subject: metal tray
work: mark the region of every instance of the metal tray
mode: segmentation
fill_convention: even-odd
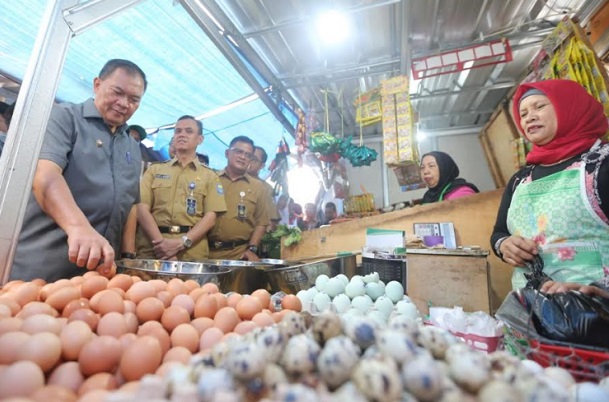
[[[355,273],[356,265],[356,255],[338,256],[337,257],[320,259],[316,261],[283,267],[270,267],[263,269],[271,292],[276,292],[281,291],[291,294],[295,294],[301,290],[306,290],[314,286],[318,276],[324,274],[330,277],[340,274],[344,274],[351,278]]]
[[[264,269],[274,266],[263,262],[254,262],[238,260],[203,260],[202,263],[210,267],[225,268],[230,268],[230,280],[226,292],[230,291],[245,294],[250,294],[258,289],[268,289],[268,280],[264,273]]]
[[[223,292],[229,291],[232,278],[231,268],[225,266],[213,265],[200,262],[190,262],[158,260],[126,259],[117,261],[117,272],[140,277],[144,280],[159,279],[166,281],[176,278],[183,280],[194,280],[201,285],[208,283],[215,283],[219,288]]]

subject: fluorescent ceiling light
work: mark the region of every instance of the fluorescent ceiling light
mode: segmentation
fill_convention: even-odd
[[[319,16],[316,24],[317,30],[322,41],[328,44],[335,44],[343,42],[348,36],[350,32],[350,24],[346,15],[336,10],[331,10],[324,13]]]

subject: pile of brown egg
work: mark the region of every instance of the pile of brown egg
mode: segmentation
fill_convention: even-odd
[[[0,399],[17,398],[21,401],[101,401],[110,390],[138,388],[140,379],[147,374],[163,375],[172,365],[189,363],[193,357],[210,350],[221,341],[246,334],[255,329],[273,325],[280,321],[290,309],[301,310],[300,301],[293,294],[283,297],[276,312],[277,301],[265,290],[258,290],[249,295],[219,293],[217,285],[210,283],[200,286],[196,281],[172,279],[168,282],[160,280],[143,281],[137,277],[120,274],[108,279],[95,272],[88,272],[82,276],[46,283],[41,280],[9,282],[0,289]]]

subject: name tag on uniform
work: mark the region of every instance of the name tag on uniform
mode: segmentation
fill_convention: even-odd
[[[156,173],[155,178],[166,179],[170,179],[170,175],[158,174],[157,175]]]

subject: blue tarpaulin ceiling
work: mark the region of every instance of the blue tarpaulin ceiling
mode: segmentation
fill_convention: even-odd
[[[183,114],[199,116],[252,95],[253,91],[205,34],[180,5],[174,5],[171,0],[147,0],[89,29],[71,40],[57,94],[58,101],[80,102],[92,96],[92,82],[105,62],[113,58],[126,58],[138,64],[147,74],[149,85],[140,107],[129,122],[150,129],[173,123]],[[197,151],[209,155],[211,167],[222,168],[227,163],[223,153],[231,139],[238,135],[248,135],[272,157],[282,136],[293,146],[293,138],[275,118],[261,100],[255,99],[203,120],[205,141]],[[46,6],[47,0],[3,0],[0,4],[0,73],[22,80]],[[156,135],[149,136],[156,149],[164,149],[172,135],[172,130],[162,130]]]

